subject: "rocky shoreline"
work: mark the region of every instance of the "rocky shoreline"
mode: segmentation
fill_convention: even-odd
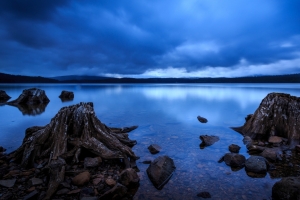
[[[85,200],[92,199],[132,199],[138,188],[140,179],[138,175],[138,169],[135,162],[138,158],[130,148],[137,143],[128,138],[128,132],[134,130],[137,126],[121,128],[108,127],[97,119],[93,110],[93,103],[81,103],[76,105],[62,108],[49,124],[43,127],[31,127],[26,130],[26,135],[21,146],[15,151],[6,156],[4,147],[0,147],[0,199],[81,199]],[[287,194],[293,192],[292,198],[297,197],[300,186],[300,148],[299,144],[300,134],[300,127],[297,120],[300,115],[300,98],[280,93],[269,93],[254,114],[247,115],[245,124],[240,127],[232,128],[244,136],[244,143],[250,156],[248,159],[239,154],[240,147],[232,143],[228,148],[231,153],[226,153],[218,162],[224,161],[234,171],[244,168],[248,176],[255,178],[265,177],[268,172],[272,178],[287,177],[276,183],[272,191],[273,199],[290,199]],[[160,156],[155,159],[142,162],[149,165],[146,173],[156,189],[161,189],[171,177],[176,167],[173,160],[167,156]],[[21,108],[24,104],[32,106],[50,102],[45,93],[46,92],[33,88],[23,92],[18,99],[7,103]],[[200,135],[200,149],[210,146],[221,139],[216,136]],[[152,144],[147,148],[152,155],[160,152],[161,148],[158,144]],[[68,93],[68,100],[74,99],[74,93],[63,90],[62,94]],[[205,191],[197,196],[210,199],[210,194]],[[199,116],[196,118],[202,123],[208,123],[207,119]],[[3,96],[7,99],[7,95],[2,91]],[[299,188],[294,191],[290,188]],[[28,94],[32,98],[27,98]]]

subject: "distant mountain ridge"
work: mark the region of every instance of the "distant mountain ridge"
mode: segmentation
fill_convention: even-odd
[[[29,76],[15,75],[0,73],[0,83],[300,83],[300,74],[277,75],[273,76],[260,76],[244,77],[228,78],[224,77],[218,78],[116,78],[112,77],[90,76],[80,76],[76,75],[64,76],[60,76],[48,78],[39,76]]]

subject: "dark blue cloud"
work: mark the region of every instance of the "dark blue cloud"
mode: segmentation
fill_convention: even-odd
[[[208,0],[200,1],[176,1],[172,0],[161,1],[157,0],[149,1],[143,0],[123,1],[93,0],[89,1],[67,0],[37,1],[5,0],[0,2],[0,45],[4,47],[0,51],[0,71],[8,73],[21,73],[31,75],[44,72],[49,75],[74,74],[121,74],[125,75],[138,74],[157,69],[176,68],[183,68],[190,72],[203,70],[209,67],[221,67],[229,69],[233,69],[245,59],[249,65],[270,65],[285,60],[292,62],[299,58],[300,46],[300,39],[299,12],[300,2],[296,0],[284,1],[277,1],[269,0],[263,1],[229,0],[225,2],[216,2]],[[293,73],[300,72],[299,67],[290,68],[286,73]],[[17,70],[21,65],[23,70]]]

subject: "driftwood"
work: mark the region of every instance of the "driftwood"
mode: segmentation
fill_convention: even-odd
[[[64,178],[66,161],[74,163],[78,162],[81,151],[89,152],[104,159],[123,159],[126,167],[130,167],[130,163],[133,163],[138,158],[130,148],[137,142],[129,139],[127,132],[136,128],[136,126],[122,129],[114,128],[109,128],[98,119],[95,114],[92,103],[82,103],[71,106],[62,108],[50,122],[48,125],[41,127],[37,126],[31,127],[26,130],[26,135],[21,146],[15,151],[10,154],[10,156],[15,162],[19,163],[25,168],[30,168],[38,160],[49,160],[47,164],[50,171],[50,180],[48,186],[48,190],[45,199],[50,199],[55,192],[59,184]]]

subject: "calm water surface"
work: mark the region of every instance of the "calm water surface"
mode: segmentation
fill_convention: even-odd
[[[228,127],[241,126],[246,115],[254,112],[264,97],[271,92],[279,92],[288,93],[295,96],[300,96],[300,84],[191,84],[167,85],[161,84],[155,85],[151,84],[129,85],[86,85],[68,84],[62,85],[42,84],[38,85],[30,84],[26,85],[0,85],[0,89],[5,91],[11,96],[11,100],[15,99],[21,94],[23,89],[34,87],[45,90],[50,102],[41,114],[23,113],[16,107],[5,105],[0,105],[0,144],[11,152],[21,145],[25,133],[25,129],[31,126],[48,124],[58,111],[62,107],[82,102],[93,102],[95,111],[99,119],[108,126],[119,127],[138,125],[138,128],[130,133],[130,139],[136,139],[138,143],[133,149],[136,154],[141,157],[138,161],[139,174],[141,178],[140,186],[134,199],[201,199],[196,195],[203,190],[211,193],[213,199],[271,199],[271,191],[273,184],[279,179],[271,179],[269,175],[264,178],[252,178],[247,176],[244,169],[233,171],[223,163],[216,162],[228,151],[228,146],[233,143],[242,147],[241,152],[247,159],[249,156],[242,142],[242,136]],[[167,155],[173,159],[176,166],[176,170],[172,178],[162,190],[157,190],[153,187],[146,174],[147,165],[141,163],[144,159],[153,158],[161,155]],[[200,143],[199,136],[204,134],[220,136],[220,140],[212,146],[202,149],[198,148]],[[58,97],[62,90],[72,90],[75,95],[74,101],[62,102]],[[151,155],[146,147],[154,143],[159,145],[163,148],[159,154]],[[208,119],[208,123],[204,124],[199,123],[197,119],[198,114]]]

